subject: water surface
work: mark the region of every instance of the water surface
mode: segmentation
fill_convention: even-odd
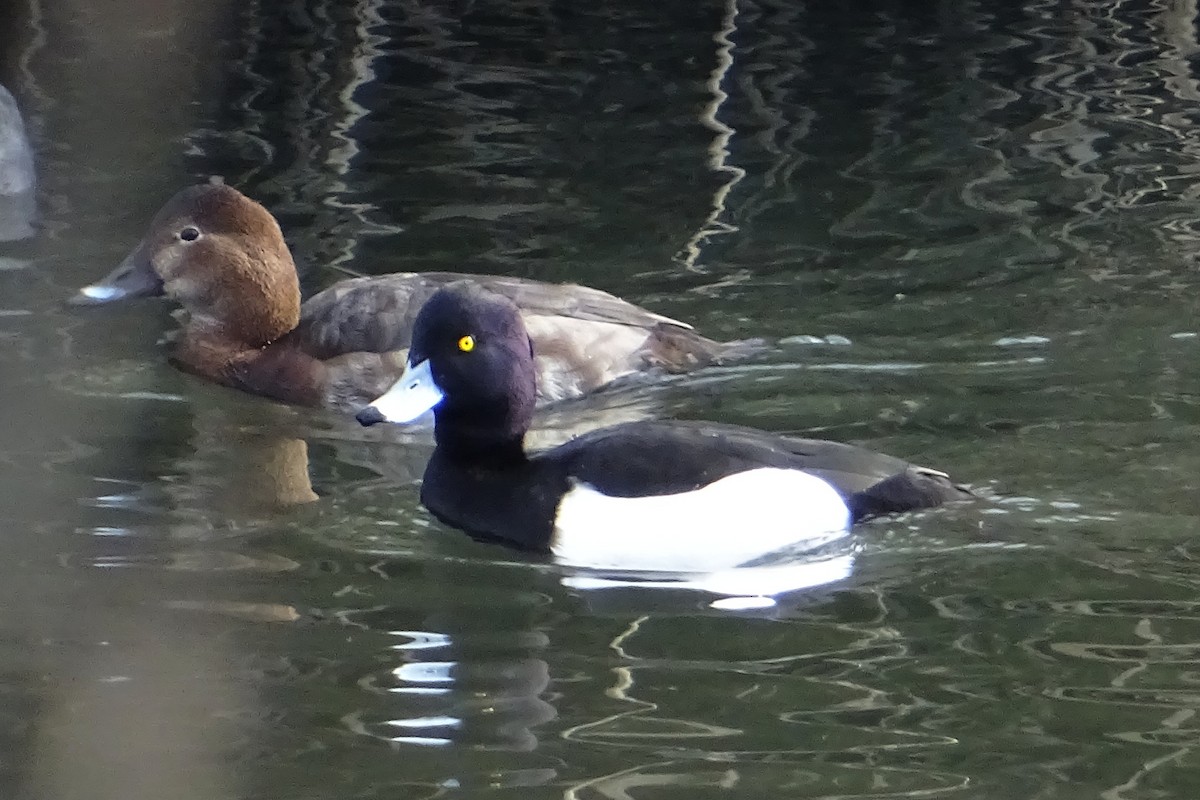
[[[6,556],[0,569],[0,795],[15,798],[369,798],[463,796],[600,798],[835,797],[1141,798],[1196,795],[1200,570],[1195,567],[1197,390],[1197,15],[1193,2],[858,3],[620,3],[594,8],[551,2],[188,3],[46,6],[17,0],[0,35],[0,78],[24,110],[38,170],[38,237],[0,245],[0,491]],[[771,336],[783,342],[755,362],[608,393],[540,418],[542,437],[645,413],[712,419],[849,440],[949,470],[987,494],[987,503],[881,521],[860,529],[850,576],[754,613],[718,612],[704,596],[663,592],[588,592],[568,587],[554,568],[440,527],[417,504],[417,481],[431,445],[423,434],[369,431],[327,414],[291,409],[200,383],[166,366],[160,339],[173,323],[161,302],[83,312],[61,305],[71,290],[109,271],[175,189],[218,173],[279,216],[311,291],[353,272],[472,270],[587,283],[688,321],[715,337]]]

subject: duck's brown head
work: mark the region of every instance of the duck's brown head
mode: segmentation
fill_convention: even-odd
[[[264,207],[225,184],[203,184],[183,190],[170,199],[155,216],[145,236],[123,262],[103,280],[82,288],[71,301],[83,305],[101,304],[138,296],[164,295],[180,303],[189,316],[188,330],[230,339],[249,346],[262,346],[277,339],[298,325],[300,314],[300,292],[296,268],[276,220]]]

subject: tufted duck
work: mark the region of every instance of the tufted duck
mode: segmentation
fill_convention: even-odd
[[[541,454],[527,455],[522,444],[535,407],[536,349],[513,302],[469,281],[459,281],[437,290],[417,314],[407,370],[394,387],[356,415],[361,424],[408,421],[433,408],[436,448],[425,470],[421,501],[436,517],[477,537],[553,554],[560,563],[597,569],[705,572],[731,568],[776,551],[812,547],[845,535],[852,522],[876,515],[929,507],[973,496],[941,473],[851,445],[776,435],[750,428],[704,422],[640,421],[600,429]]]

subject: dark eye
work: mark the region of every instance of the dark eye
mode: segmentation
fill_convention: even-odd
[[[190,242],[199,238],[201,232],[195,227],[189,226],[181,229],[178,235],[182,241]]]

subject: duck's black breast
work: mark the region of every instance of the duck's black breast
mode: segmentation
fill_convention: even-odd
[[[555,525],[555,518],[560,500],[571,486],[566,475],[545,462],[531,461],[510,464],[504,467],[474,466],[460,462],[439,449],[435,451],[426,467],[421,489],[421,503],[438,519],[479,539],[503,542],[522,549],[543,552],[549,549]]]

